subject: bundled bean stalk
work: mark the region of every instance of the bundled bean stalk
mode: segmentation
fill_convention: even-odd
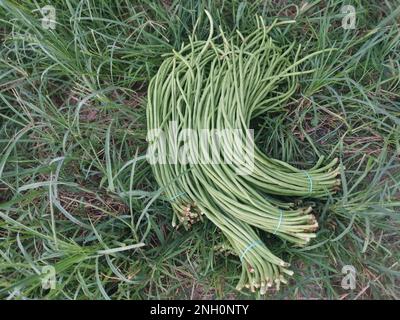
[[[246,287],[254,291],[258,288],[263,295],[269,287],[274,286],[279,289],[280,283],[286,283],[285,275],[292,275],[288,264],[273,254],[261,240],[259,229],[300,246],[304,246],[314,237],[318,224],[311,207],[302,208],[279,200],[278,196],[325,197],[339,188],[337,158],[322,167],[323,158],[312,168],[305,171],[294,167],[287,163],[269,157],[254,146],[253,166],[249,174],[237,174],[238,161],[215,163],[193,163],[188,162],[153,163],[153,169],[157,182],[165,191],[166,198],[170,201],[174,212],[173,223],[187,227],[205,217],[213,222],[223,233],[242,262],[242,274],[237,286],[239,290]],[[167,57],[150,83],[148,90],[148,105],[147,109],[148,129],[160,129],[167,134],[162,149],[157,153],[176,154],[180,133],[187,128],[199,131],[203,129],[236,129],[245,132],[250,126],[251,119],[268,112],[281,112],[285,102],[295,91],[297,84],[296,79],[299,74],[297,66],[317,52],[302,59],[298,58],[300,50],[294,51],[294,45],[284,49],[277,47],[268,35],[273,26],[266,28],[260,20],[258,29],[245,38],[239,33],[228,40],[221,30],[219,36],[212,38],[212,25],[209,40],[203,41],[192,38],[189,44]],[[193,158],[215,147],[217,142],[211,135],[206,146],[187,141],[186,155]],[[225,137],[219,142],[223,146],[232,145],[233,141]],[[154,134],[148,138],[153,146],[160,137]],[[295,57],[292,62],[289,58],[293,52]],[[171,130],[172,123],[176,128]]]

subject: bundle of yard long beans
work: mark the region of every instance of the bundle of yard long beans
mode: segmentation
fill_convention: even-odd
[[[242,274],[237,286],[239,290],[245,287],[264,294],[270,286],[279,289],[280,283],[286,283],[285,275],[291,275],[289,264],[274,255],[260,238],[260,229],[296,245],[304,246],[314,237],[318,224],[311,207],[297,207],[293,204],[279,200],[278,196],[325,197],[339,188],[337,158],[322,167],[323,157],[312,169],[302,170],[282,161],[270,158],[254,145],[253,162],[248,174],[238,173],[239,160],[231,154],[232,161],[222,161],[218,163],[190,162],[197,156],[216,147],[217,143],[211,134],[207,139],[208,145],[192,143],[188,138],[184,152],[179,148],[184,140],[180,135],[187,128],[200,131],[204,129],[215,130],[233,129],[248,132],[251,119],[268,112],[283,112],[284,103],[294,92],[297,86],[298,65],[318,52],[299,60],[300,47],[294,52],[294,44],[284,49],[277,47],[268,35],[273,25],[268,28],[260,21],[258,29],[246,37],[239,33],[227,40],[222,31],[214,38],[212,28],[208,40],[190,39],[190,43],[167,57],[150,83],[148,90],[147,118],[149,134],[148,139],[156,154],[187,154],[188,161],[152,161],[155,178],[173,207],[174,214],[173,223],[187,227],[205,217],[214,223],[228,239],[232,249],[240,258],[242,265]],[[219,142],[224,147],[235,145],[234,140],[222,136]],[[156,133],[167,132],[160,145],[161,136]],[[294,56],[293,61],[288,60],[290,55]]]

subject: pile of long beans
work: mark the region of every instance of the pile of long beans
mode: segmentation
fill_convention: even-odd
[[[302,170],[282,161],[271,158],[254,146],[254,163],[250,174],[237,174],[237,163],[158,163],[152,163],[155,178],[164,191],[165,198],[170,201],[174,213],[173,224],[188,227],[205,216],[220,229],[229,241],[232,251],[238,255],[242,264],[242,274],[237,287],[240,291],[244,286],[254,291],[258,288],[263,295],[272,286],[279,289],[280,283],[286,283],[285,275],[292,275],[288,264],[270,251],[260,237],[262,230],[299,246],[304,246],[314,237],[318,224],[311,207],[297,207],[292,203],[283,202],[277,196],[324,197],[337,190],[339,186],[337,158],[322,167],[323,157],[312,169]],[[268,34],[273,26],[267,28],[261,22],[256,31],[245,37],[240,32],[228,39],[221,30],[218,36],[213,37],[211,32],[207,40],[190,39],[187,45],[167,56],[149,85],[147,113],[148,130],[159,129],[168,133],[162,152],[177,152],[175,141],[183,129],[188,128],[195,130],[210,129],[222,130],[227,128],[245,131],[250,128],[250,120],[267,112],[283,112],[284,104],[297,88],[297,77],[300,73],[296,67],[317,52],[299,60],[300,49],[294,51],[295,45],[282,49],[276,46]],[[187,151],[189,155],[195,156],[204,151],[204,146],[190,145]],[[154,135],[148,141],[154,145],[157,139]],[[229,139],[221,141],[222,145],[232,143]],[[208,141],[212,147],[215,142],[211,137]],[[171,131],[171,123],[177,127]]]

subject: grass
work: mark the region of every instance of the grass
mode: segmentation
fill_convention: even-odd
[[[193,1],[134,1],[76,0],[54,1],[57,25],[55,30],[42,28],[38,9],[49,3],[45,1],[22,2],[6,0],[0,2],[0,297],[7,299],[82,299],[261,298],[248,292],[234,291],[240,268],[239,258],[218,250],[226,241],[210,222],[196,225],[188,232],[171,228],[171,207],[159,198],[160,193],[145,159],[146,145],[145,108],[147,83],[162,62],[162,55],[184,44],[199,19],[195,33],[201,38],[207,37],[209,28],[204,9],[211,13],[216,23],[229,33],[238,28],[245,35],[256,25],[255,15],[261,15],[269,25],[275,19],[296,21],[273,30],[272,35],[277,44],[285,46],[294,42],[302,45],[302,55],[323,49],[334,48],[302,64],[301,69],[315,71],[301,76],[301,84],[292,100],[286,106],[287,113],[257,119],[255,124],[257,143],[272,156],[306,168],[322,154],[328,158],[339,157],[342,163],[342,191],[323,201],[299,200],[315,205],[321,228],[310,247],[299,249],[272,238],[268,239],[272,250],[292,263],[295,274],[290,283],[277,292],[269,292],[266,299],[400,299],[400,234],[400,64],[400,1],[352,1],[357,13],[356,30],[341,28],[343,0],[317,1],[304,5],[298,1]],[[356,270],[356,289],[348,290],[341,288],[342,268],[351,264]],[[42,284],[44,266],[54,266],[57,282],[55,289],[44,289]]]

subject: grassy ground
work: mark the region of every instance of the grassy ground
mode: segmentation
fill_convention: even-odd
[[[203,1],[54,0],[50,2],[56,9],[56,30],[42,29],[39,9],[49,2],[45,1],[0,1],[0,297],[9,299],[42,298],[50,299],[259,298],[256,294],[235,291],[234,287],[240,273],[240,259],[214,249],[226,240],[211,223],[198,224],[188,232],[171,228],[171,207],[156,197],[158,188],[153,179],[150,166],[143,158],[146,151],[145,103],[147,83],[162,62],[162,55],[186,41],[198,19],[197,36],[206,38],[209,28],[204,9],[209,9],[217,24],[229,33],[238,28],[246,35],[256,24],[255,15],[261,15],[268,24],[277,18],[296,22],[274,29],[271,35],[280,46],[295,42],[302,45],[302,54],[328,48],[336,49],[314,57],[300,67],[304,70],[315,69],[314,73],[302,75],[300,88],[286,107],[287,113],[257,120],[257,143],[273,156],[305,168],[310,167],[320,155],[342,160],[342,191],[326,201],[302,200],[312,203],[319,214],[320,228],[317,239],[307,248],[295,248],[271,238],[271,250],[291,261],[295,273],[290,283],[277,292],[270,292],[265,298],[283,299],[326,298],[337,299],[400,299],[400,214],[400,63],[400,0],[311,1],[309,5],[296,1],[241,1],[237,0]],[[352,3],[356,9],[356,30],[346,30],[341,27],[341,6]],[[347,291],[341,287],[342,268],[351,264],[356,270],[356,289]],[[54,266],[57,282],[55,289],[42,288],[44,266]]]

